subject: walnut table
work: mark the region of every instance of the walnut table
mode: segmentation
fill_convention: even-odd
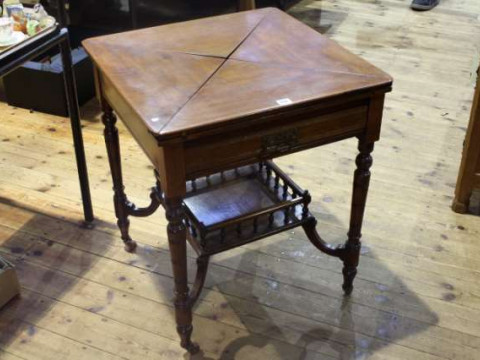
[[[392,79],[388,75],[277,9],[262,9],[89,39],[83,43],[96,65],[98,90],[104,111],[105,136],[114,185],[114,203],[122,238],[128,251],[133,251],[136,245],[129,235],[129,216],[148,216],[161,205],[166,209],[167,229],[174,276],[176,320],[182,347],[193,353],[199,349],[192,341],[192,307],[202,289],[210,255],[301,225],[311,242],[320,250],[343,261],[344,291],[350,294],[359,259],[361,229],[368,188],[374,143],[379,138],[385,93],[391,90]],[[272,158],[352,137],[359,138],[359,154],[356,161],[350,227],[345,245],[338,247],[329,246],[317,233],[315,219],[308,209],[310,195],[296,184],[272,162]],[[118,134],[114,109],[155,167],[156,184],[151,193],[151,204],[145,208],[138,208],[127,200],[122,180]],[[198,254],[197,276],[190,293],[187,282],[186,240]]]

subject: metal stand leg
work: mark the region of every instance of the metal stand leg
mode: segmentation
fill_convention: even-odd
[[[117,219],[117,223],[121,231],[121,236],[127,252],[132,252],[136,249],[136,244],[129,235],[129,227],[130,223],[128,219],[129,211],[129,203],[125,193],[122,176],[121,161],[119,142],[118,130],[115,126],[117,119],[111,108],[104,99],[102,101],[103,114],[102,119],[105,126],[104,134],[113,182],[115,211]]]
[[[77,94],[74,75],[72,65],[70,46],[68,38],[68,34],[65,35],[65,40],[60,43],[60,50],[62,59],[64,74],[64,79],[66,96],[71,125],[78,172],[83,203],[84,217],[86,222],[90,222],[94,219],[92,206],[86,162],[80,121],[79,108],[77,98]]]
[[[184,215],[184,211],[182,205],[182,200],[179,198],[165,198],[166,215],[168,222],[167,230],[173,270],[175,286],[175,310],[177,327],[177,331],[181,339],[181,346],[192,354],[197,353],[199,350],[199,346],[191,341],[191,335],[193,330],[192,323],[192,302],[189,295],[187,271],[186,234],[186,228],[183,221]],[[204,271],[206,274],[206,265]]]
[[[367,196],[370,178],[370,168],[372,164],[372,160],[371,153],[374,147],[374,143],[366,143],[362,140],[360,140],[358,148],[360,152],[356,159],[357,170],[355,170],[350,223],[350,228],[348,234],[348,239],[344,246],[344,253],[342,257],[344,264],[343,272],[344,278],[343,288],[346,295],[352,294],[353,286],[353,281],[356,275],[361,246],[360,238],[363,219]]]

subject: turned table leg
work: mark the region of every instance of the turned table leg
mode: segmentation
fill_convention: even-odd
[[[358,266],[361,246],[361,231],[367,196],[370,178],[370,168],[372,164],[372,160],[371,153],[374,147],[374,143],[370,143],[360,140],[358,148],[360,152],[356,159],[356,164],[357,168],[354,174],[354,180],[351,211],[350,224],[348,235],[348,239],[344,246],[344,253],[342,257],[344,264],[343,272],[344,280],[343,289],[346,295],[352,294],[353,286],[353,281],[356,275]]]
[[[177,331],[181,339],[181,346],[191,353],[195,353],[199,351],[199,346],[191,341],[192,328],[192,301],[190,300],[188,284],[187,271],[186,234],[186,228],[184,222],[184,212],[181,198],[165,198],[165,203],[166,215],[168,222],[167,231],[173,271],[175,287],[175,311],[177,327]]]
[[[117,119],[112,109],[106,101],[102,99],[102,107],[103,111],[102,120],[105,126],[104,133],[110,167],[113,183],[115,212],[117,219],[117,223],[121,232],[121,237],[125,245],[125,250],[132,253],[136,247],[136,243],[131,238],[129,234],[129,227],[130,223],[128,217],[128,200],[124,191],[123,181],[122,177],[121,160],[119,142],[118,130],[115,126]]]

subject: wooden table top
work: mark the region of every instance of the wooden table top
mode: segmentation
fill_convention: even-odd
[[[175,138],[217,127],[235,123],[254,116],[264,116],[282,110],[315,104],[342,96],[390,89],[392,81],[390,76],[312,29],[279,10],[272,8],[262,9],[179,23],[88,39],[83,44],[99,70],[102,78],[112,86],[129,109],[129,115],[137,117],[159,140]]]

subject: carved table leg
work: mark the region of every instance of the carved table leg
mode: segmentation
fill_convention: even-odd
[[[102,100],[103,115],[102,120],[105,126],[104,134],[113,182],[115,212],[117,219],[117,223],[120,229],[122,239],[125,245],[125,250],[128,252],[132,252],[136,249],[136,244],[129,235],[129,224],[128,216],[129,212],[128,207],[128,200],[124,191],[123,181],[122,177],[121,160],[119,142],[118,130],[115,126],[117,119],[112,109],[105,100]]]
[[[165,198],[166,215],[168,222],[167,230],[175,285],[175,311],[177,327],[177,331],[181,339],[181,346],[189,352],[193,354],[199,351],[199,346],[191,341],[192,328],[192,303],[190,300],[187,275],[186,231],[186,228],[183,221],[184,217],[184,212],[181,198]]]
[[[374,143],[366,143],[362,140],[360,140],[358,148],[360,152],[356,159],[357,168],[354,174],[354,180],[351,211],[350,224],[348,235],[348,239],[344,246],[344,252],[341,257],[344,263],[343,273],[344,279],[343,289],[346,295],[352,294],[353,286],[353,281],[356,275],[358,266],[361,246],[360,238],[363,219],[367,196],[370,178],[370,168],[372,164],[372,160],[371,153],[374,147]]]

